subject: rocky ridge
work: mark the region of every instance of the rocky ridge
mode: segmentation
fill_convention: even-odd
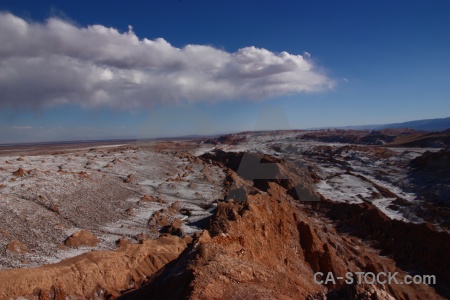
[[[0,298],[19,297],[42,299],[113,299],[118,297],[122,299],[379,299],[443,299],[450,296],[448,288],[450,281],[445,267],[450,264],[445,249],[450,249],[448,234],[428,224],[414,224],[390,219],[369,201],[357,204],[333,202],[316,193],[314,184],[321,179],[310,167],[292,163],[270,155],[245,152],[219,151],[208,152],[200,157],[207,170],[209,164],[225,170],[225,196],[217,205],[212,217],[205,219],[203,232],[181,238],[181,219],[175,219],[171,222],[155,212],[149,220],[149,226],[155,226],[155,231],[165,231],[173,235],[164,235],[156,240],[142,239],[138,245],[122,239],[118,243],[119,249],[114,251],[93,251],[55,264],[33,269],[0,270]],[[348,272],[399,272],[399,279],[407,274],[436,274],[437,285],[367,284],[346,284],[341,281],[320,285],[314,282],[314,273],[319,272],[343,276]],[[264,168],[241,168],[243,158],[252,166],[267,164]],[[141,201],[154,202],[156,197],[143,195]],[[375,151],[373,155],[389,155],[384,151]],[[178,209],[174,202],[166,211]],[[200,159],[187,154],[188,161]],[[317,201],[301,202],[312,198]]]

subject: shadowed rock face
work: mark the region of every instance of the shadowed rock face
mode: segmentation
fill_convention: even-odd
[[[447,296],[450,292],[448,285],[450,282],[450,274],[447,269],[450,262],[448,254],[448,249],[450,249],[450,243],[449,234],[445,232],[438,232],[431,225],[424,223],[420,224],[408,223],[396,220],[392,220],[384,215],[372,205],[368,203],[356,204],[333,203],[326,201],[322,201],[318,210],[325,212],[327,216],[337,221],[339,230],[359,236],[374,243],[376,247],[382,250],[382,254],[392,257],[400,267],[406,270],[414,270],[420,274],[434,274],[438,277],[437,286],[438,290]]]
[[[450,203],[450,150],[446,149],[443,149],[438,152],[427,152],[416,158],[411,161],[412,170],[409,175],[412,180],[419,189],[419,194],[426,200],[446,204],[448,210]]]
[[[412,160],[411,163],[416,172],[426,172],[430,180],[436,180],[441,183],[445,183],[450,184],[450,150],[446,149],[443,149],[438,152],[426,152],[420,156]]]

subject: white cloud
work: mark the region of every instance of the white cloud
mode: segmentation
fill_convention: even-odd
[[[296,93],[324,91],[335,83],[316,68],[309,58],[309,52],[303,55],[295,55],[285,52],[277,53],[253,47],[247,47],[231,53],[210,46],[198,45],[188,45],[182,48],[174,47],[162,38],[151,40],[137,37],[130,26],[128,32],[122,33],[113,28],[96,25],[81,28],[57,18],[50,18],[44,23],[31,23],[9,13],[0,13],[0,106],[37,107],[70,103],[88,107],[136,108],[149,107],[156,103],[170,103],[182,101],[196,102],[241,99],[261,99]]]

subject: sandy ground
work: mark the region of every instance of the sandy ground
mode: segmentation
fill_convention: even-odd
[[[224,174],[220,169],[210,166],[206,166],[200,161],[182,157],[174,149],[182,150],[177,144],[164,142],[140,144],[74,145],[57,150],[53,146],[48,149],[41,146],[37,149],[20,149],[19,156],[11,148],[1,152],[0,161],[0,268],[32,267],[55,262],[92,250],[115,249],[118,238],[125,238],[136,241],[146,236],[154,238],[159,235],[158,228],[150,228],[149,221],[154,213],[161,210],[169,223],[176,218],[183,220],[182,228],[185,233],[192,233],[198,230],[196,222],[210,215],[215,200],[223,197],[222,184]],[[68,237],[84,228],[100,240],[96,246],[67,247],[63,243]],[[184,150],[189,151],[192,147],[184,141]],[[196,147],[195,151],[201,151],[202,147]]]

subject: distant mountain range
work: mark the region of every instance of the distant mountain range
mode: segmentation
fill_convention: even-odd
[[[390,128],[407,128],[424,131],[442,131],[450,129],[450,117],[446,117],[448,118],[430,119],[410,121],[401,123],[384,124],[372,125],[348,126],[344,127],[338,127],[344,129],[350,129],[361,130],[365,129],[374,130],[378,130]]]

